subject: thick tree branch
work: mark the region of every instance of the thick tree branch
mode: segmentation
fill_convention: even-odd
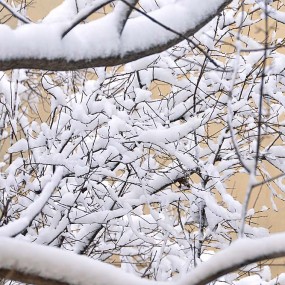
[[[153,283],[148,280],[144,280],[136,276],[126,273],[119,269],[111,265],[96,261],[84,256],[79,256],[73,253],[54,248],[42,246],[36,244],[32,244],[9,238],[0,238],[0,278],[18,281],[28,284],[51,285],[104,285],[102,284],[115,285],[147,285]]]
[[[258,261],[285,256],[285,233],[273,235],[269,237],[254,240],[246,239],[242,239],[235,242],[229,247],[213,256],[210,260],[199,265],[185,277],[181,280],[177,282],[158,282],[145,280],[124,272],[119,269],[107,264],[90,259],[84,256],[79,256],[72,253],[53,248],[32,244],[9,238],[0,238],[0,277],[12,280],[29,283],[43,285],[53,284],[58,285],[72,284],[74,285],[85,284],[102,285],[106,284],[111,285],[126,285],[130,284],[145,285],[151,284],[160,285],[205,285],[214,280],[241,267]]]
[[[62,30],[66,30],[66,24],[53,25],[51,29],[46,25],[40,24],[26,25],[14,31],[10,30],[7,26],[0,25],[0,38],[6,39],[0,48],[0,70],[6,70],[16,68],[29,68],[51,70],[74,70],[84,68],[104,66],[112,66],[126,63],[157,53],[161,52],[180,42],[183,38],[160,26],[143,16],[128,20],[121,37],[116,27],[112,27],[113,15],[108,15],[101,19],[97,20],[88,24],[76,26],[64,39],[61,39]],[[217,0],[211,1],[201,7],[197,7],[197,1],[181,1],[180,4],[168,5],[150,14],[153,18],[181,34],[185,37],[189,37],[193,35],[223,10],[232,0]],[[138,31],[143,35],[138,38]]]

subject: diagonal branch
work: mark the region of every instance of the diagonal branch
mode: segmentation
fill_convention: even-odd
[[[2,0],[0,0],[0,5],[1,5],[5,8],[16,18],[22,22],[26,24],[32,23],[31,22],[31,21],[22,15],[15,9]]]
[[[96,1],[96,2],[93,6],[89,7],[89,6],[79,12],[76,16],[64,31],[62,34],[62,38],[63,38],[73,29],[79,24],[91,15],[102,8],[106,5],[114,1],[115,0],[99,0],[101,1]]]
[[[55,189],[60,183],[62,179],[63,173],[62,167],[58,167],[52,177],[51,181],[47,183],[40,195],[40,196],[23,211],[18,219],[7,224],[7,225],[0,227],[0,236],[12,237],[16,236],[24,231],[31,224],[34,219],[42,210],[53,193]]]

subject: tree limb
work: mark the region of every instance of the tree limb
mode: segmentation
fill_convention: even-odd
[[[28,68],[50,70],[73,70],[92,67],[107,66],[112,66],[127,63],[163,51],[180,42],[183,38],[160,26],[143,16],[128,20],[124,28],[122,35],[118,34],[117,28],[110,25],[111,15],[108,15],[103,18],[87,24],[77,26],[62,41],[61,36],[62,30],[65,30],[66,24],[62,24],[54,25],[50,30],[48,25],[40,24],[36,24],[26,25],[13,31],[6,26],[0,25],[0,38],[7,39],[0,45],[0,70],[6,70],[16,68]],[[157,20],[170,18],[169,23],[163,23],[184,36],[189,37],[193,35],[223,10],[232,0],[217,0],[197,8],[197,1],[183,1],[179,4],[167,5],[152,14],[153,18]],[[138,37],[138,30],[144,27],[144,37]],[[176,19],[186,24],[176,26]],[[90,36],[91,30],[93,34]],[[40,46],[36,44],[40,42]]]
[[[233,243],[230,247],[216,254],[209,260],[199,265],[182,279],[176,282],[158,282],[145,280],[124,272],[122,270],[111,265],[96,261],[84,256],[79,256],[69,252],[54,248],[28,243],[14,239],[8,238],[0,238],[0,277],[12,280],[29,283],[43,285],[63,285],[67,284],[74,285],[102,285],[106,284],[111,285],[146,285],[150,284],[155,285],[205,285],[214,280],[243,266],[263,260],[285,256],[285,233],[273,235],[269,237],[257,239],[241,239]]]
[[[119,285],[144,285],[153,284],[153,282],[146,280],[125,272],[115,266],[94,260],[85,256],[80,256],[70,252],[58,249],[25,242],[10,238],[0,238],[0,278],[18,281],[28,284],[49,285],[102,285],[106,284],[110,285],[114,284]],[[163,283],[154,283],[158,285]]]

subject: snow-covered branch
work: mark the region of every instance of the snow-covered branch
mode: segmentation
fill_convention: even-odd
[[[45,284],[68,285],[102,285],[106,284],[111,285],[143,285],[160,284],[142,279],[131,274],[126,273],[114,266],[93,260],[87,257],[57,249],[34,244],[31,244],[13,239],[5,238],[0,238],[0,278],[3,278],[18,281],[30,284],[36,284],[41,285]]]
[[[96,261],[86,257],[77,255],[58,249],[45,247],[40,245],[32,244],[9,238],[0,238],[0,277],[12,280],[40,285],[44,284],[73,285],[102,285],[106,284],[111,285],[134,285],[132,284],[145,285],[205,285],[228,273],[232,272],[246,265],[263,260],[285,256],[285,233],[281,234],[276,234],[269,237],[254,240],[246,239],[241,239],[235,242],[229,247],[213,256],[210,260],[199,265],[182,279],[175,282],[158,282],[142,279],[127,273],[111,265]]]
[[[30,68],[50,70],[74,70],[82,68],[101,66],[112,66],[125,63],[163,51],[181,41],[181,37],[167,30],[143,16],[130,19],[126,22],[122,35],[118,30],[115,12],[104,17],[86,24],[78,25],[62,39],[62,34],[70,24],[68,22],[49,24],[42,23],[25,25],[14,30],[5,25],[0,25],[0,36],[1,40],[0,53],[0,71],[14,68]],[[186,37],[193,35],[207,23],[220,13],[231,0],[197,1],[182,0],[176,3],[167,5],[149,14],[153,18]]]
[[[242,267],[252,262],[284,255],[284,234],[268,237],[271,229],[261,227],[270,223],[275,231],[278,221],[270,218],[271,211],[283,206],[285,187],[284,181],[285,165],[284,137],[285,115],[285,55],[278,49],[285,41],[276,37],[281,21],[275,20],[275,34],[267,25],[260,41],[251,31],[263,33],[261,26],[264,22],[257,6],[249,1],[232,1],[230,5],[191,38],[187,38],[189,30],[195,31],[221,10],[230,1],[166,0],[121,0],[112,2],[108,0],[65,0],[37,24],[25,24],[14,30],[4,25],[0,25],[0,58],[6,65],[17,61],[17,67],[27,66],[47,69],[78,68],[81,63],[85,66],[92,66],[95,61],[105,65],[107,60],[114,57],[117,61],[112,64],[138,58],[145,52],[185,39],[164,52],[114,67],[97,67],[92,69],[60,72],[20,69],[0,73],[0,275],[4,278],[39,284],[150,284],[203,285],[241,267],[241,271],[222,277],[224,284],[256,284],[243,279],[243,272],[252,273],[251,267]],[[271,279],[268,268],[261,264],[258,285]],[[13,16],[2,7],[1,23]],[[246,186],[252,199],[242,205]],[[282,3],[274,0],[274,10],[282,12]],[[28,17],[31,10],[24,11],[25,0],[19,10]],[[234,242],[242,230],[245,238]],[[111,267],[107,263],[116,264],[121,270]]]
[[[51,177],[51,181],[47,183],[47,184],[42,191],[41,195],[26,209],[22,212],[20,217],[14,221],[11,222],[7,225],[0,227],[0,236],[6,236],[11,237],[16,236],[26,230],[28,226],[32,223],[34,219],[42,210],[50,198],[55,189],[61,182],[63,175],[62,167],[58,167],[55,172],[53,176]]]
[[[281,257],[285,256],[285,233],[280,234],[276,234],[269,237],[253,240],[255,239],[239,239],[226,249],[216,254],[206,262],[201,264],[181,280],[176,285],[204,285],[216,280],[226,274],[234,271],[244,266],[257,262],[269,259]]]

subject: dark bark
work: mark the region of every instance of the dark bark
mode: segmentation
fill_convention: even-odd
[[[12,58],[8,59],[0,60],[0,70],[19,69],[23,68],[28,69],[39,69],[57,71],[64,71],[105,66],[113,66],[123,64],[151,55],[164,51],[178,43],[184,39],[188,37],[192,36],[216,16],[233,0],[225,0],[222,5],[210,15],[206,18],[201,21],[196,27],[188,30],[182,35],[175,34],[174,38],[166,42],[157,44],[146,49],[134,50],[127,53],[123,55],[118,54],[113,56],[88,58],[83,59],[74,61],[63,58],[58,58],[52,59],[31,57],[29,58]]]

